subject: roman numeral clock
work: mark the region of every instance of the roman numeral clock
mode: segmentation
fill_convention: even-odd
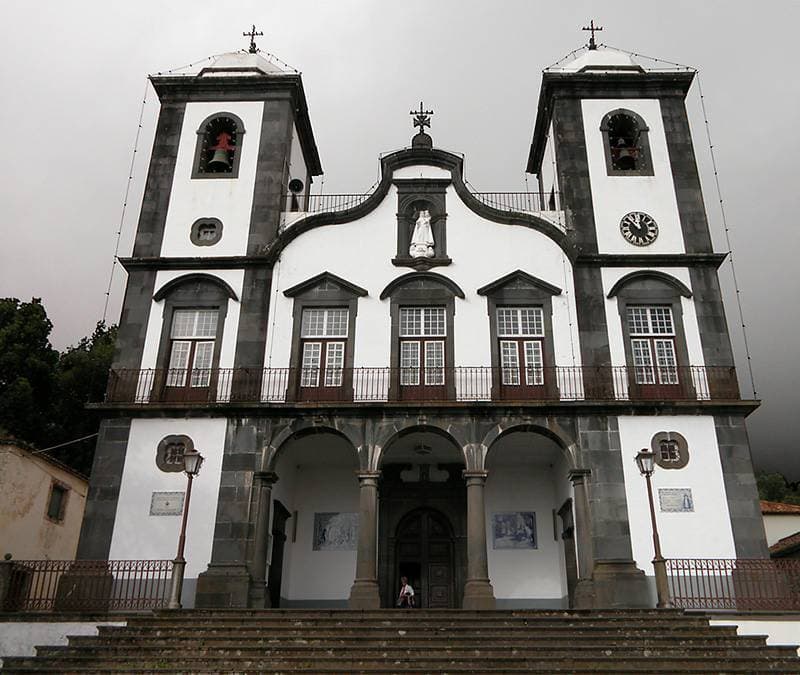
[[[654,219],[649,215],[643,212],[636,211],[627,214],[620,220],[620,231],[623,237],[630,243],[637,246],[646,246],[652,244],[656,239],[658,235],[658,226]]]

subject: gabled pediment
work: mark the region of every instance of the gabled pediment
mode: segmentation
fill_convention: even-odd
[[[484,296],[493,294],[501,290],[527,290],[534,289],[552,295],[559,295],[562,293],[561,289],[521,270],[516,270],[478,289],[478,294]]]
[[[285,297],[295,297],[313,291],[334,291],[347,293],[354,296],[363,297],[368,295],[368,291],[338,276],[326,271],[319,274],[284,291]]]

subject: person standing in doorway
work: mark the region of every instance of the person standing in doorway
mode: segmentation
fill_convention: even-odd
[[[414,590],[408,582],[408,577],[402,576],[400,580],[401,584],[400,592],[398,597],[397,606],[403,608],[414,608]]]

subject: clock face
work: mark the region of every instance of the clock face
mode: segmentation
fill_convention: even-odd
[[[652,217],[645,213],[639,211],[629,213],[622,218],[620,224],[620,230],[623,237],[630,243],[637,246],[646,246],[653,243],[656,239],[658,235],[658,227],[655,221]]]

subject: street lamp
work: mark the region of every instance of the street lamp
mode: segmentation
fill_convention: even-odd
[[[636,455],[635,460],[640,473],[645,477],[648,495],[654,550],[654,556],[652,563],[654,568],[657,594],[657,608],[670,608],[668,580],[666,570],[666,562],[662,555],[655,513],[651,479],[655,466],[655,453],[645,448]]]
[[[184,462],[184,471],[188,480],[184,503],[181,528],[178,545],[177,555],[173,562],[170,598],[168,605],[168,609],[182,609],[181,601],[180,603],[186,563],[184,555],[188,514],[193,479],[198,475],[205,458],[195,449],[184,450],[183,458]]]

